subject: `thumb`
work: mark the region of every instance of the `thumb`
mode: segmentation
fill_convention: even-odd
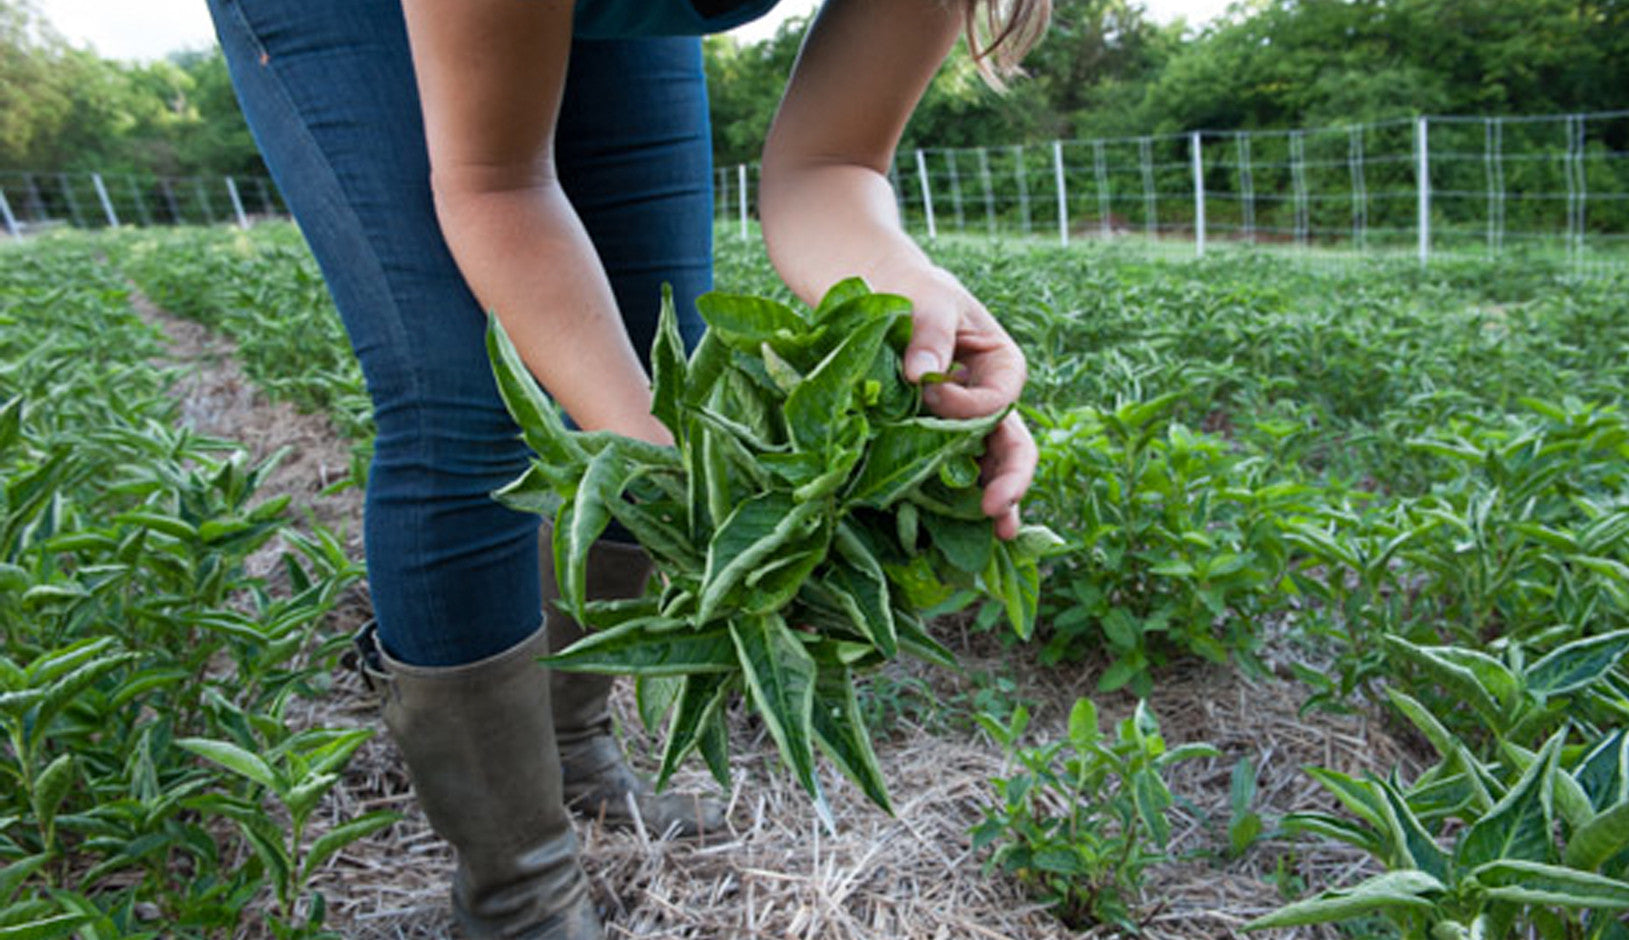
[[[913,314],[913,331],[904,356],[904,369],[906,380],[919,384],[926,374],[948,372],[955,346],[955,312],[941,308],[918,308]]]

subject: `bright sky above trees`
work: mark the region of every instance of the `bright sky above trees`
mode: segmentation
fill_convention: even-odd
[[[214,44],[213,32],[203,0],[145,0],[139,3],[111,4],[103,0],[36,0],[37,5],[61,35],[76,45],[88,44],[105,57],[125,59],[156,59],[179,49],[198,49]],[[1144,0],[1143,5],[1154,22],[1165,23],[1182,16],[1197,24],[1224,12],[1229,0]],[[749,41],[769,36],[784,16],[804,14],[816,7],[819,0],[783,0],[775,13],[737,32]]]

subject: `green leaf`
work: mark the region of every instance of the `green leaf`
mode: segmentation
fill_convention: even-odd
[[[811,320],[815,325],[824,325],[848,302],[871,295],[871,290],[862,277],[850,277],[837,282],[827,290],[812,313]]]
[[[96,919],[93,915],[70,913],[0,927],[0,940],[55,940],[55,938],[68,937],[82,926]]]
[[[1410,870],[1389,872],[1368,879],[1351,888],[1329,890],[1312,899],[1294,903],[1245,924],[1244,930],[1255,930],[1348,920],[1360,915],[1397,910],[1429,912],[1437,905],[1424,895],[1444,892],[1446,888],[1441,881],[1423,872]]]
[[[815,703],[812,710],[812,730],[820,747],[845,775],[857,785],[875,805],[890,815],[894,814],[884,779],[858,706],[851,670],[845,668],[821,669],[817,677]]]
[[[699,743],[713,716],[722,705],[731,687],[730,679],[723,675],[693,674],[682,678],[676,708],[669,726],[659,773],[655,785],[658,790],[662,790],[684,759]]]
[[[1445,881],[1451,878],[1450,858],[1424,828],[1404,797],[1395,787],[1384,781],[1378,781],[1378,786],[1384,798],[1390,825],[1396,845],[1405,853],[1404,857],[1394,861],[1392,867],[1414,867]]]
[[[40,826],[48,830],[53,828],[57,812],[74,781],[75,762],[72,754],[62,754],[50,763],[36,778],[31,796],[34,810]]]
[[[971,574],[978,574],[988,567],[997,542],[993,526],[988,520],[970,521],[951,518],[928,512],[922,515],[922,521],[933,543],[944,555],[946,560],[958,570]],[[901,506],[902,511],[911,505],[907,503]]]
[[[783,759],[815,802],[822,818],[831,826],[830,810],[826,806],[814,768],[812,734],[812,713],[816,674],[815,662],[778,614],[764,614],[730,621],[730,630],[752,701],[777,744]]]
[[[346,846],[363,839],[401,819],[400,814],[387,811],[374,811],[335,826],[317,838],[305,854],[301,876],[301,882],[308,882],[329,858]]]
[[[787,398],[784,407],[786,418],[793,440],[800,449],[823,452],[833,439],[837,425],[852,407],[856,384],[867,372],[880,349],[889,325],[889,320],[878,320],[866,324],[851,334],[799,383]]]
[[[1579,762],[1574,772],[1574,777],[1588,795],[1594,808],[1600,812],[1622,802],[1629,802],[1629,735],[1622,730],[1617,730],[1590,749]]]
[[[819,503],[795,504],[789,495],[782,492],[769,492],[757,496],[737,506],[720,527],[709,544],[698,615],[701,621],[713,619],[736,599],[738,590],[750,573],[768,562],[772,556],[790,543],[808,536],[826,507]]]
[[[998,540],[993,544],[991,558],[982,575],[983,588],[992,597],[1002,602],[1009,622],[1018,638],[1027,641],[1033,633],[1039,602],[1039,570],[1033,559],[1016,559],[1009,543]]]
[[[1629,803],[1621,803],[1597,815],[1575,831],[1567,842],[1562,859],[1569,868],[1595,872],[1610,859],[1629,848]]]
[[[720,708],[715,710],[704,726],[698,747],[706,764],[721,788],[727,791],[731,788],[728,733],[724,720],[724,709]]]
[[[664,618],[642,618],[584,637],[565,649],[544,659],[546,666],[564,671],[628,674],[643,676],[677,676],[691,673],[730,672],[736,668],[736,655],[728,630],[721,625],[695,630],[672,628],[675,622]]]
[[[564,425],[554,404],[546,398],[527,368],[496,315],[490,315],[487,335],[487,348],[500,394],[528,444],[545,464],[562,469],[580,466],[586,457]]]
[[[1571,693],[1591,686],[1611,671],[1629,649],[1629,629],[1573,641],[1553,650],[1524,671],[1523,678],[1529,691],[1542,696],[1551,696]]]
[[[1551,803],[1551,779],[1565,733],[1564,729],[1549,739],[1515,785],[1480,819],[1467,830],[1456,849],[1455,862],[1460,869],[1469,869],[1500,860],[1546,861],[1555,853],[1550,838]]]
[[[562,600],[580,621],[587,590],[587,569],[591,550],[613,517],[608,504],[620,501],[631,470],[618,448],[608,447],[590,458],[579,483],[567,526],[556,528],[552,535]],[[563,558],[564,567],[558,566]]]
[[[851,504],[885,508],[902,498],[914,488],[935,473],[944,461],[981,449],[984,437],[1006,416],[1004,411],[984,418],[958,421],[934,418],[918,418],[882,427],[872,442],[866,459],[845,498]]]
[[[664,284],[658,325],[650,356],[653,375],[652,414],[667,427],[676,441],[682,440],[683,428],[680,416],[680,403],[684,397],[688,365],[679,331],[671,284]]]
[[[274,792],[280,793],[283,788],[281,779],[263,759],[230,742],[198,738],[177,739],[176,744]]]
[[[927,633],[920,622],[910,616],[901,616],[901,612],[896,609],[894,619],[898,635],[900,649],[928,663],[957,671],[960,667],[954,654]]]
[[[1393,635],[1384,635],[1381,640],[1389,652],[1397,654],[1419,666],[1429,677],[1445,687],[1451,693],[1474,708],[1483,718],[1495,727],[1502,727],[1504,719],[1502,703],[1490,689],[1484,685],[1478,673],[1464,664],[1457,663],[1441,654],[1444,648],[1429,648],[1418,646]],[[1514,689],[1515,679],[1510,676],[1510,686]]]
[[[1478,866],[1469,874],[1485,887],[1484,895],[1490,898],[1522,904],[1603,910],[1629,910],[1629,883],[1600,875],[1558,866],[1529,861],[1501,859]]]
[[[775,338],[778,334],[801,335],[809,331],[809,323],[793,308],[769,299],[713,291],[701,295],[697,301],[697,309],[704,321],[722,340],[739,349],[749,352],[756,350],[761,342]]]
[[[684,676],[642,676],[637,678],[635,685],[637,710],[645,730],[655,733],[660,729],[682,690],[685,680]]]

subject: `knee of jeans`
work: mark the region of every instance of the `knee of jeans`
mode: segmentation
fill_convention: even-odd
[[[531,454],[502,403],[431,401],[380,409],[376,413],[378,431],[369,484],[377,497],[436,501],[489,500],[492,491],[509,483],[526,470]]]

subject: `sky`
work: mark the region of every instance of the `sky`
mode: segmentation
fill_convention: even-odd
[[[107,0],[36,0],[38,7],[59,33],[76,45],[89,46],[107,58],[153,60],[177,50],[206,48],[215,42],[204,0],[141,0],[137,2],[111,3]],[[1163,24],[1182,16],[1195,25],[1223,13],[1229,0],[1142,0],[1152,19]],[[790,15],[807,13],[816,6],[819,0],[782,0],[773,14],[736,31],[745,42],[771,36],[782,19]]]

